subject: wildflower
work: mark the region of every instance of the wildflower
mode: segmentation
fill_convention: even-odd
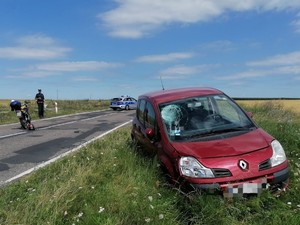
[[[164,218],[164,215],[163,214],[159,214],[159,218],[160,220]]]
[[[291,202],[287,202],[288,205],[292,205],[292,203]]]
[[[151,220],[150,218],[145,218],[145,222],[149,223]]]
[[[94,189],[96,187],[93,186],[90,188]]]
[[[150,208],[153,209],[154,209],[154,206],[150,204]]]
[[[151,202],[153,199],[153,197],[152,196],[148,196],[149,201]]]
[[[300,204],[298,204],[297,207],[300,208]]]
[[[65,217],[68,213],[66,210],[64,213],[64,215]]]
[[[101,213],[105,210],[104,209],[103,207],[100,207],[98,212]]]
[[[27,191],[30,192],[35,192],[37,190],[33,188],[28,188]]]

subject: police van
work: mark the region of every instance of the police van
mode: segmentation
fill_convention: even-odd
[[[134,98],[127,95],[123,95],[119,97],[117,97],[112,99],[110,103],[110,108],[114,110],[124,110],[136,109],[137,105],[137,100]]]

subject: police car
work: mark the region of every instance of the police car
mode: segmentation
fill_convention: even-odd
[[[136,109],[137,105],[137,100],[134,98],[127,95],[123,96],[122,96],[115,98],[113,98],[110,103],[110,108],[112,108],[114,110],[121,109],[119,110],[124,110]]]

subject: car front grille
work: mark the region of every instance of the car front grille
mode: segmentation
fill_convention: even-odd
[[[216,169],[212,169],[213,173],[215,176],[216,177],[227,177],[232,176],[231,172],[227,169],[223,169],[217,168]]]
[[[269,158],[268,160],[264,161],[259,164],[259,171],[265,170],[271,168],[271,163]]]

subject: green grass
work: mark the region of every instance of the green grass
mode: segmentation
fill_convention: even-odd
[[[218,224],[227,225],[272,225],[298,225],[300,220],[300,132],[299,115],[284,110],[275,104],[261,107],[245,107],[247,111],[252,111],[256,122],[279,140],[285,148],[290,163],[291,177],[289,188],[279,196],[275,196],[266,191],[256,197],[226,199],[219,195],[196,193],[184,194],[174,187],[169,185],[161,175],[161,171],[157,164],[156,158],[149,158],[139,154],[134,150],[130,138],[130,127],[125,127],[118,130],[74,153],[7,186],[0,189],[0,224],[26,224],[30,225],[53,224],[74,224],[135,225],[146,224],[169,225],[214,225]]]

